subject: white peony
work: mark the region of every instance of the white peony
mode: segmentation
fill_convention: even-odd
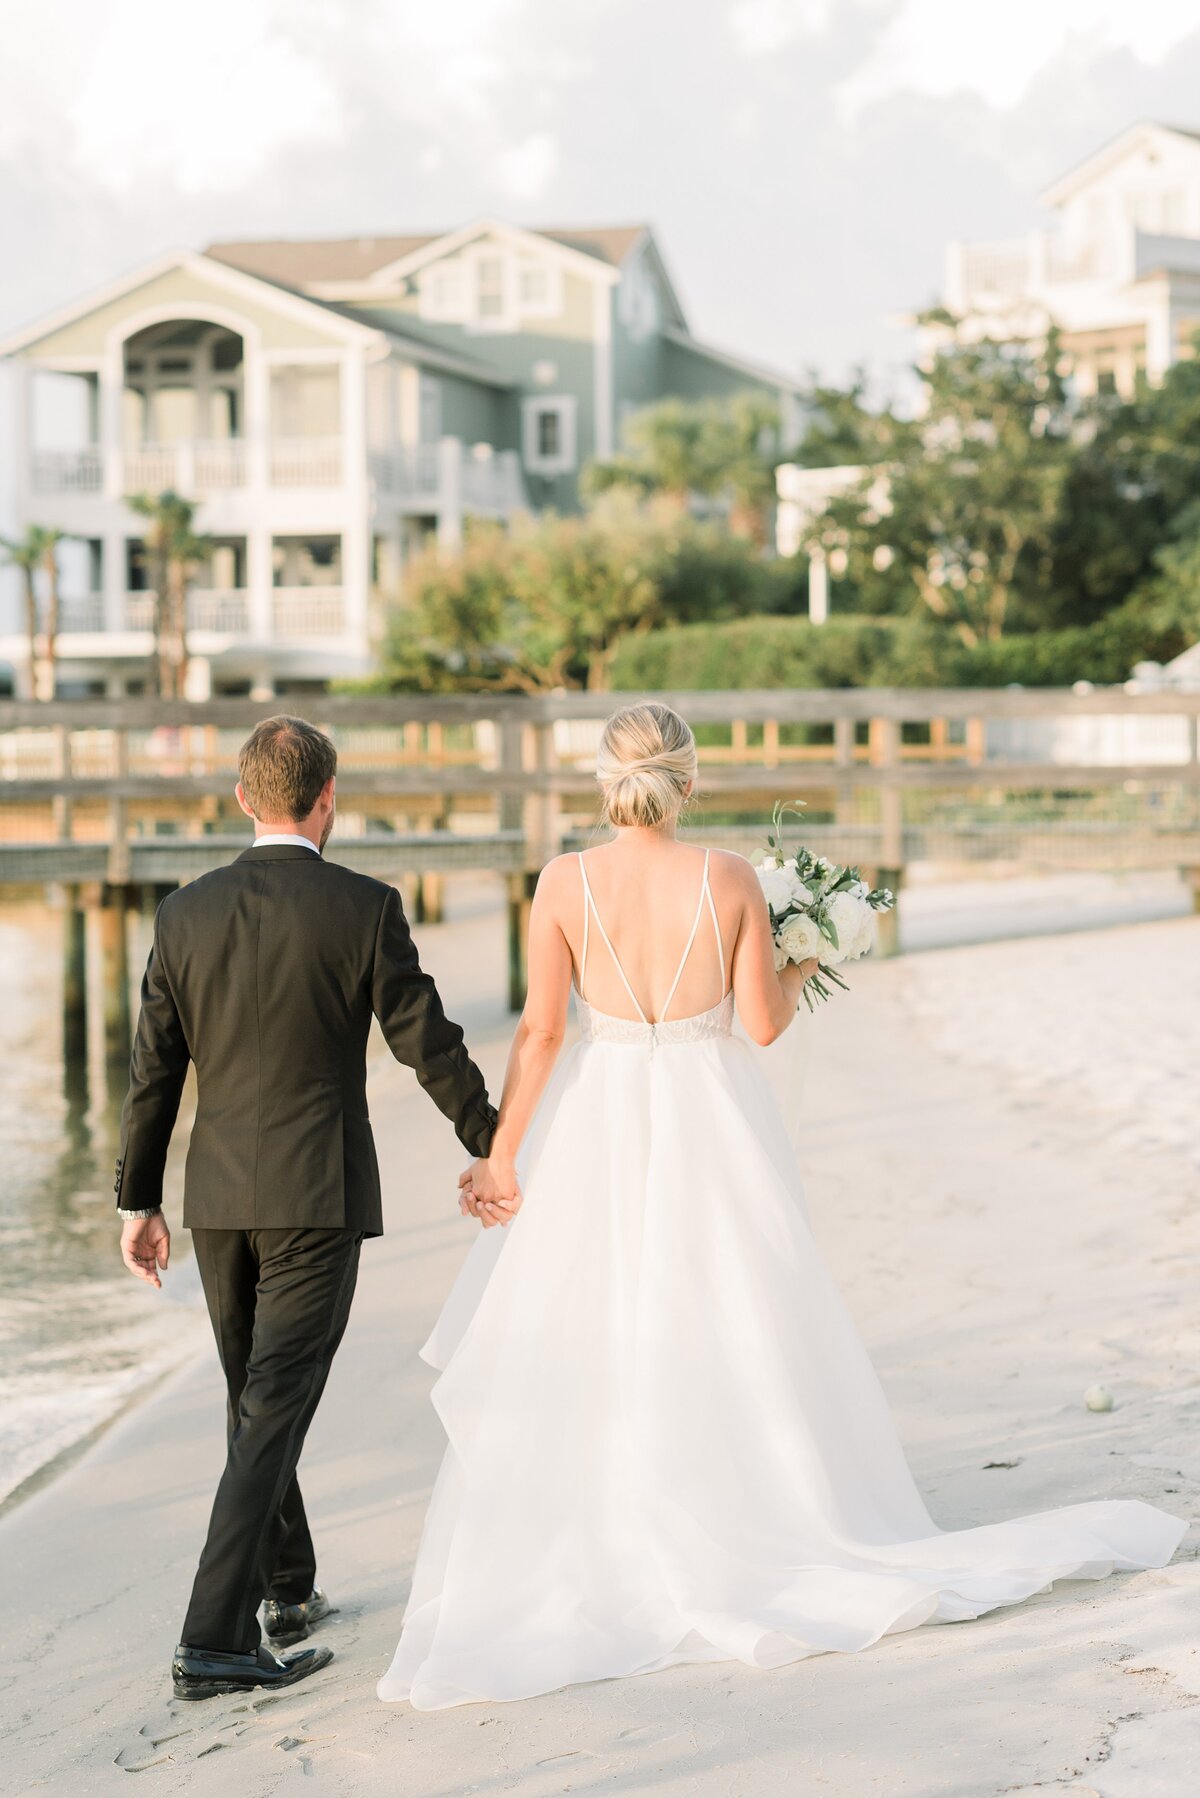
[[[779,867],[770,861],[762,863],[758,871],[758,879],[768,904],[775,913],[780,914],[796,901],[798,894],[806,892],[795,873],[794,864],[790,871],[787,866]]]
[[[779,934],[779,941],[788,960],[798,963],[811,957],[819,957],[828,945],[815,921],[806,913],[788,919]]]

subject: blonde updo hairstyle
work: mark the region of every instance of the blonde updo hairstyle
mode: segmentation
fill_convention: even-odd
[[[628,707],[610,718],[603,732],[597,758],[597,777],[601,788],[604,820],[613,827],[656,827],[681,810],[697,777],[697,755],[694,735],[685,721],[669,706],[652,702]]]

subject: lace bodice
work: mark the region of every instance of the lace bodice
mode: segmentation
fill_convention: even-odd
[[[657,1023],[617,1017],[597,1010],[576,993],[582,1041],[612,1043],[651,1048],[662,1046],[688,1044],[731,1035],[734,1012],[733,993],[729,993],[713,1008],[692,1016],[664,1020]]]

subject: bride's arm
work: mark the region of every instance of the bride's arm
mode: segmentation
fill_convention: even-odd
[[[742,902],[741,919],[732,959],[732,985],[739,1019],[753,1042],[766,1046],[780,1037],[794,1019],[804,985],[818,967],[815,960],[785,966],[782,971],[776,972],[770,916],[757,877],[750,865],[739,857],[722,857],[723,867],[737,884]]]
[[[507,1208],[510,1216],[521,1203],[515,1175],[515,1157],[561,1050],[566,1028],[572,972],[572,954],[558,921],[560,903],[564,897],[564,864],[573,865],[574,857],[552,862],[542,873],[532,904],[529,923],[527,999],[510,1049],[499,1112],[499,1119],[486,1164],[489,1175],[502,1193],[510,1196]]]

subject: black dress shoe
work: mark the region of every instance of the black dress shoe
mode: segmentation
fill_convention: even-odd
[[[198,1700],[260,1688],[272,1689],[290,1686],[327,1666],[334,1657],[327,1647],[306,1650],[284,1661],[262,1646],[250,1653],[234,1653],[203,1649],[181,1644],[176,1649],[172,1664],[174,1695],[179,1699]]]
[[[295,1604],[288,1604],[268,1599],[263,1606],[263,1617],[266,1634],[275,1646],[286,1646],[304,1639],[313,1626],[335,1612],[336,1608],[319,1587],[314,1587],[309,1599]]]

